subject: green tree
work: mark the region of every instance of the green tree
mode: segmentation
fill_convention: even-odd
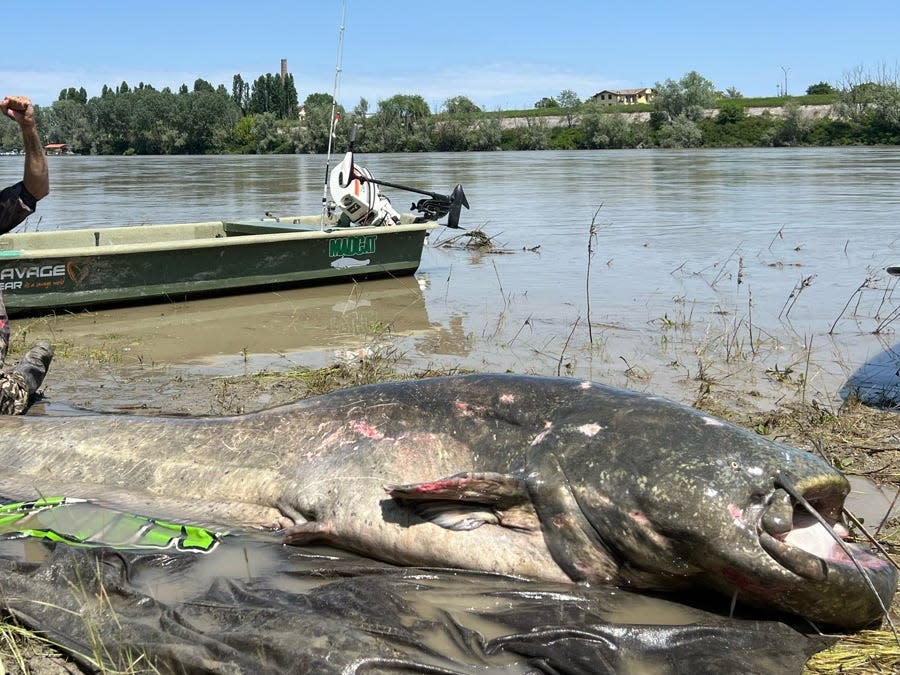
[[[615,149],[633,147],[630,124],[622,114],[601,113],[592,117],[584,126],[584,145],[589,148]]]
[[[534,104],[534,108],[538,109],[553,108],[559,108],[559,103],[555,99],[548,97],[544,97],[538,101]]]
[[[470,135],[483,113],[480,108],[465,96],[456,96],[445,101],[444,108],[447,112],[434,121],[431,127],[432,148],[439,151],[462,151],[470,148]]]
[[[177,142],[178,136],[168,135],[177,121],[173,117],[173,109],[175,105],[175,96],[156,92],[152,88],[139,88],[127,95],[130,112],[130,119],[128,124],[126,140],[129,149],[138,154],[175,154],[182,151],[181,145]]]
[[[359,101],[353,109],[351,113],[350,125],[349,129],[355,133],[355,148],[362,152],[378,151],[370,149],[370,140],[368,135],[369,123],[369,102],[362,96]]]
[[[253,116],[245,114],[231,130],[228,136],[225,140],[226,150],[231,153],[242,154],[251,154],[255,153],[256,147],[255,138],[253,134]]]
[[[604,112],[605,107],[593,102],[584,104],[581,123],[583,135],[582,143],[585,148],[612,149],[635,147],[647,140],[638,134],[638,127],[629,121],[625,114]]]
[[[568,109],[577,109],[582,103],[581,99],[578,97],[577,93],[569,89],[564,89],[560,93],[555,99],[560,107]]]
[[[809,125],[802,115],[802,111],[799,105],[792,101],[784,105],[784,116],[781,124],[773,136],[772,141],[773,145],[780,146],[795,146],[803,144]]]
[[[188,97],[179,96],[178,104],[181,114],[179,118],[179,127],[186,137],[186,152],[193,154],[206,154],[224,151],[225,148],[220,146],[227,134],[238,122],[241,116],[240,110],[227,94],[207,91],[192,92]]]
[[[457,96],[445,100],[444,108],[449,116],[473,116],[481,113],[483,110],[468,98],[464,96]]]
[[[294,81],[293,75],[288,73],[285,77],[282,83],[283,93],[283,109],[281,112],[282,119],[292,120],[297,119],[298,113],[298,96]]]
[[[657,133],[657,142],[661,148],[693,148],[702,146],[702,134],[696,122],[683,113],[674,119],[662,126]]]
[[[21,132],[17,124],[5,117],[0,122],[0,150],[17,149],[22,148],[23,142]],[[38,127],[43,128],[39,118],[38,120]]]
[[[806,90],[806,95],[827,95],[837,93],[833,86],[822,80],[821,82],[811,85]]]
[[[334,128],[336,136],[333,140],[332,147],[346,148],[349,144],[349,136],[350,122],[345,119],[345,111],[341,105],[333,106],[333,98],[330,94],[322,93],[311,93],[304,101],[302,123],[307,132],[302,136],[302,145],[305,152],[324,153],[328,150],[328,141],[332,125],[332,110],[340,119]]]
[[[277,119],[295,119],[297,115],[297,94],[294,84],[293,77],[289,75],[282,79],[281,75],[275,75],[270,73],[259,77],[253,83],[246,108],[246,112],[253,114],[268,112],[275,114]]]
[[[546,120],[540,117],[529,117],[525,119],[525,124],[514,129],[512,133],[511,148],[518,150],[543,150],[549,148],[550,138],[550,132]]]
[[[374,137],[368,140],[377,144],[383,152],[418,151],[422,148],[427,148],[429,144],[428,135],[431,112],[425,100],[419,95],[398,94],[379,102],[378,109],[371,119],[369,127]]]
[[[655,119],[658,124],[673,121],[681,116],[695,122],[703,118],[705,110],[714,107],[716,100],[716,93],[713,83],[695,71],[691,71],[683,76],[678,82],[668,79],[663,83],[656,83],[653,104]]]
[[[70,87],[61,91],[58,98],[59,101],[71,101],[82,105],[86,104],[88,99],[86,90],[82,87],[76,90],[74,87]]]
[[[210,93],[214,93],[215,89],[212,84],[207,81],[203,79],[198,78],[194,83],[193,88],[193,92],[198,93],[203,92]]]
[[[261,75],[251,85],[247,109],[248,113],[256,115],[271,112],[275,106],[272,105],[271,96],[267,84],[266,76]]]
[[[766,147],[772,145],[772,140],[782,121],[769,115],[750,116],[745,115],[736,121],[722,122],[719,118],[702,120],[696,124],[701,131],[703,147]]]
[[[873,144],[900,144],[900,85],[897,75],[883,68],[873,74],[857,69],[847,76],[847,81],[840,94],[839,101],[833,108],[841,120],[850,123],[854,135],[860,141]]]
[[[87,107],[89,116],[94,126],[91,152],[97,154],[122,154],[129,150],[129,141],[131,122],[133,116],[132,103],[130,96],[114,93],[109,93],[103,97],[89,100]]]
[[[466,137],[466,149],[472,151],[491,151],[500,149],[502,140],[501,123],[501,119],[500,115],[493,115],[481,114],[470,128]]]
[[[255,152],[258,154],[267,154],[275,151],[279,144],[277,120],[276,116],[272,113],[263,113],[252,116],[252,133],[255,143]]]
[[[244,81],[240,74],[235,74],[233,77],[232,88],[232,94],[231,94],[233,102],[240,108],[242,112],[246,113],[249,101],[250,89],[250,85]]]
[[[354,108],[353,113],[354,121],[357,123],[363,123],[368,116],[369,104],[366,98],[360,98],[359,102]]]
[[[574,90],[564,89],[557,97],[558,104],[562,111],[567,123],[567,126],[571,128],[574,124],[575,116],[582,104],[582,102]]]
[[[736,123],[746,117],[746,107],[734,99],[728,99],[721,104],[716,118],[717,123],[722,124]]]
[[[398,94],[379,102],[378,114],[407,130],[413,130],[416,126],[430,117],[431,113],[429,107],[424,98],[419,95],[408,95]]]

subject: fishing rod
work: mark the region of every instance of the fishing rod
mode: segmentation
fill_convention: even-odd
[[[346,9],[346,0],[342,0],[337,53],[332,99],[331,118],[327,148],[327,155],[325,169],[322,202],[322,224],[323,228],[328,207],[328,187],[330,168],[330,162],[332,154],[332,146],[337,124],[337,102],[342,64],[342,60],[344,36]]]
[[[446,227],[459,229],[459,222],[462,207],[470,208],[461,184],[457,184],[449,196],[404,185],[374,179],[366,172],[358,172],[354,170],[353,160],[354,146],[357,128],[355,124],[351,127],[351,134],[348,154],[350,159],[349,168],[344,180],[337,181],[344,189],[350,185],[351,180],[355,179],[362,183],[367,181],[371,183],[426,195],[428,199],[420,199],[410,207],[422,214],[424,219],[437,221],[445,215],[449,215]],[[329,190],[330,164],[337,123],[339,119],[337,115],[337,102],[342,62],[346,8],[346,0],[342,0],[342,5],[332,100],[331,119],[329,133],[323,190],[321,225],[323,229],[329,209]]]

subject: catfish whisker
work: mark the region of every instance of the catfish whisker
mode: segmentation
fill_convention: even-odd
[[[878,551],[882,553],[887,560],[897,569],[900,570],[900,564],[894,561],[886,549],[876,540],[875,536],[868,532],[860,521],[853,514],[845,508],[841,510],[863,535]]]

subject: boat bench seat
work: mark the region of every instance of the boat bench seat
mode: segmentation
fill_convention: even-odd
[[[0,251],[5,251],[11,254],[20,255],[22,251],[40,251],[52,249],[74,249],[119,246],[137,246],[162,242],[214,239],[225,235],[221,221],[181,225],[147,225],[89,229],[58,230],[42,232],[19,232],[9,233],[0,239]]]
[[[223,230],[220,223],[199,223],[192,226],[174,225],[150,225],[115,228],[103,228],[92,232],[92,239],[86,238],[87,233],[82,234],[84,241],[83,245],[93,246],[138,245],[170,241],[199,240],[215,238],[223,236]]]
[[[224,229],[227,236],[256,235],[308,231],[311,229],[309,225],[296,223],[294,220],[284,220],[280,221],[272,220],[252,220],[248,221],[242,221],[224,222]]]

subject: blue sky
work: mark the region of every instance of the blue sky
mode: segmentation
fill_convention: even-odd
[[[900,4],[897,0],[741,2],[722,0],[707,2],[572,0],[567,2],[488,0],[347,0],[339,102],[351,108],[364,96],[373,111],[378,101],[399,93],[422,95],[435,112],[449,96],[465,95],[487,110],[532,107],[535,101],[571,88],[583,99],[605,88],[645,87],[696,70],[723,90],[733,86],[746,96],[777,95],[786,82],[789,94],[803,93],[808,85],[821,81],[839,85],[855,72],[897,74]],[[39,3],[5,2],[3,9],[4,34],[0,48],[0,94],[26,94],[39,104],[50,105],[64,87],[84,87],[92,97],[105,85],[149,83],[157,88],[191,86],[198,77],[231,90],[233,74],[240,73],[248,82],[265,73],[278,73],[281,58],[287,59],[302,101],[310,92],[333,92],[342,0],[247,0],[126,2],[45,0]]]

